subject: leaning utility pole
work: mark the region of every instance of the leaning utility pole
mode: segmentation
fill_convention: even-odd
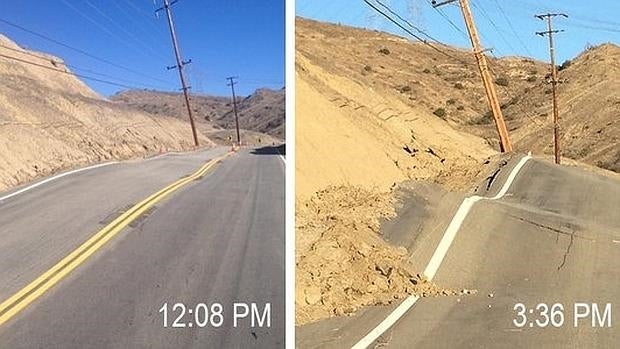
[[[241,145],[240,136],[239,123],[236,104],[236,97],[235,93],[234,86],[237,82],[233,80],[239,78],[237,77],[227,77],[227,80],[229,80],[229,82],[226,86],[230,86],[232,91],[233,109],[235,117],[236,129],[237,143],[239,147]]]
[[[550,60],[552,81],[553,112],[554,134],[554,149],[555,163],[560,164],[561,160],[560,158],[561,154],[560,150],[559,129],[559,116],[557,94],[558,74],[555,62],[555,50],[553,38],[553,34],[562,32],[565,30],[552,30],[552,18],[558,16],[568,18],[567,14],[559,13],[546,13],[548,14],[535,15],[535,17],[541,20],[547,20],[548,30],[541,32],[536,32],[537,35],[543,36],[547,35],[549,39]]]
[[[432,5],[437,7],[458,1],[460,5],[465,22],[473,48],[473,52],[479,67],[487,98],[488,103],[493,115],[500,142],[500,149],[503,153],[512,151],[512,145],[509,138],[509,134],[505,123],[497,94],[484,52],[487,51],[482,48],[468,0],[448,0],[438,3],[433,0]]]
[[[199,146],[195,124],[190,105],[190,101],[188,93],[189,88],[186,83],[183,69],[185,65],[191,63],[191,59],[188,61],[182,61],[181,55],[178,46],[175,29],[172,17],[171,6],[179,0],[174,0],[171,2],[168,0],[163,0],[164,6],[156,11],[156,13],[165,9],[166,13],[176,60],[176,66],[168,67],[168,69],[178,69],[183,92],[185,99],[188,114],[192,131],[193,138],[195,146]]]

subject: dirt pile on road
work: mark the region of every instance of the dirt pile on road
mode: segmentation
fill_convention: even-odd
[[[175,119],[156,116],[112,103],[100,97],[75,76],[54,71],[50,69],[70,72],[61,59],[45,54],[24,50],[7,38],[0,34],[0,54],[13,58],[0,57],[0,156],[0,191],[57,171],[106,160],[138,157],[167,151],[191,149],[193,144],[188,124]],[[200,138],[203,147],[213,145],[205,136]],[[14,60],[23,60],[45,66],[41,67]]]
[[[238,96],[237,104],[240,128],[247,130],[250,134],[263,133],[265,139],[282,141],[285,137],[285,89],[276,90],[266,89],[259,89],[249,96]],[[128,105],[141,110],[160,115],[171,116],[181,119],[187,120],[187,113],[185,103],[182,94],[141,90],[130,90],[121,92],[111,97],[112,100]],[[235,122],[231,97],[226,97],[191,94],[191,105],[199,128],[204,134],[209,136],[211,132],[234,129]]]
[[[454,295],[454,291],[442,289],[415,273],[413,268],[407,261],[407,251],[403,248],[397,248],[386,243],[379,235],[379,220],[392,218],[395,214],[393,194],[389,192],[379,192],[351,186],[342,186],[328,188],[315,194],[309,200],[297,202],[296,227],[296,324],[301,325],[331,316],[351,314],[363,306],[371,305],[388,304],[411,294],[426,296]]]

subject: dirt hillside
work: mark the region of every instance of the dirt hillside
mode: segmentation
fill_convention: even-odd
[[[192,149],[191,130],[186,124],[176,119],[157,116],[136,110],[105,100],[72,75],[58,72],[9,59],[0,56],[0,156],[0,191],[57,171],[82,165],[113,159],[125,159],[174,150]],[[23,50],[15,43],[0,34],[0,55],[17,58],[55,69],[69,71],[61,59],[45,54]],[[202,145],[209,146],[213,144],[208,138],[200,136]]]
[[[612,44],[607,44],[596,47],[591,47],[574,59],[563,64],[559,77],[562,82],[558,87],[562,156],[620,173],[620,77],[620,47]],[[513,137],[519,150],[531,149],[536,153],[552,154],[552,105],[550,101],[550,86],[542,81],[518,99],[522,109],[532,110],[529,117],[517,117],[516,105],[509,107],[506,112],[515,116]]]
[[[474,88],[477,77],[475,67],[456,64],[426,46],[411,43],[404,39],[382,33],[300,19],[296,23],[296,100],[297,195],[307,196],[332,184],[354,184],[387,189],[395,183],[408,179],[461,182],[461,174],[475,169],[478,162],[495,151],[485,140],[460,131],[456,127],[461,120],[475,120],[485,112],[483,89]],[[467,59],[467,53],[446,48],[451,54]],[[447,112],[439,116],[434,114],[440,107]],[[533,62],[523,64],[535,66]]]
[[[245,97],[239,95],[237,103],[239,118],[240,128],[256,133],[261,133],[280,140],[284,140],[285,110],[285,90],[258,89],[252,95]],[[184,120],[188,117],[182,94],[153,91],[133,90],[121,92],[111,97],[111,99],[151,113],[176,117]],[[191,94],[191,104],[200,128],[208,134],[212,130],[235,129],[234,116],[232,109],[232,102],[230,97],[223,97]]]
[[[497,150],[497,138],[480,81],[478,69],[470,52],[437,45],[441,52],[424,45],[384,33],[297,19],[297,54],[310,59],[331,73],[346,77],[370,88],[381,90],[402,102],[413,112],[424,109],[438,118],[446,119],[452,127],[485,138],[492,148]],[[589,48],[576,58],[562,64],[559,74],[562,84],[558,87],[561,122],[561,137],[564,156],[596,166],[618,172],[620,167],[620,124],[617,116],[619,112],[620,47],[611,43]],[[548,63],[521,57],[508,57],[497,59],[491,57],[489,61],[506,120],[516,151],[532,151],[535,155],[552,154],[552,107]],[[386,110],[381,113],[387,118],[392,111]]]

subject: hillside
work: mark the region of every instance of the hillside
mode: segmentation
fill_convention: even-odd
[[[237,102],[240,127],[245,130],[266,134],[278,139],[284,140],[285,110],[285,90],[258,89],[252,95],[245,97],[239,97]],[[160,115],[171,116],[185,120],[187,119],[187,112],[182,95],[177,93],[169,93],[154,91],[131,90],[121,92],[111,97],[112,101],[117,101],[135,108]],[[191,104],[200,128],[207,134],[214,129],[235,129],[231,97],[225,97],[191,94]]]
[[[571,61],[567,67],[559,72],[559,77],[562,82],[558,88],[562,152],[564,156],[620,173],[620,83],[620,47],[612,44],[590,48]],[[523,151],[530,149],[537,153],[552,154],[552,105],[550,101],[550,86],[541,82],[519,98],[519,107],[530,111],[529,115],[514,117],[515,121],[511,126],[517,129],[512,134],[518,148]],[[517,105],[507,108],[508,115],[519,115]]]
[[[183,122],[138,111],[105,100],[72,75],[50,70],[54,69],[70,72],[61,59],[50,55],[24,50],[11,40],[0,34],[0,55],[16,58],[45,66],[41,67],[5,58],[0,56],[0,152],[0,191],[57,171],[86,164],[115,159],[134,158],[167,151],[192,149],[193,145],[190,128]],[[201,137],[202,146],[210,146],[214,144],[205,137]]]
[[[331,184],[346,183],[388,188],[394,183],[409,179],[441,180],[447,176],[452,177],[447,182],[463,181],[458,174],[475,170],[477,163],[495,151],[485,140],[457,130],[457,124],[478,119],[486,110],[483,91],[477,82],[477,68],[473,65],[463,66],[419,43],[412,43],[404,39],[386,34],[307,20],[296,19],[296,104],[297,194],[307,196]],[[522,70],[532,70],[536,63],[528,61],[513,70],[501,70],[507,74],[524,74]],[[472,61],[466,52],[445,48],[452,55]],[[447,114],[441,117],[433,114],[439,108],[444,108]],[[512,89],[522,88],[515,84]]]
[[[497,139],[486,102],[477,67],[470,52],[438,45],[440,52],[418,42],[414,42],[389,34],[317,22],[299,18],[297,22],[297,54],[320,64],[328,72],[380,91],[396,99],[407,107],[410,114],[434,112],[451,126],[486,139],[493,149],[497,149]],[[617,115],[620,109],[618,89],[620,48],[612,43],[589,49],[560,71],[560,79],[565,82],[559,86],[560,115],[562,119],[562,140],[564,156],[615,171],[620,167],[620,132]],[[489,58],[490,64],[509,130],[517,151],[531,151],[535,154],[552,154],[552,121],[550,87],[548,81],[549,64],[522,57],[506,57],[501,59]],[[391,110],[380,110],[382,116],[389,117]]]

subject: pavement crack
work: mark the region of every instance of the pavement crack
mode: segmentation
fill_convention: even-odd
[[[574,234],[571,234],[571,237],[570,242],[565,253],[564,252],[562,263],[558,266],[557,270],[560,271],[565,264],[568,256],[569,254],[574,241]]]
[[[544,229],[560,234],[567,236],[575,237],[590,241],[596,241],[596,240],[588,237],[577,234],[575,234],[575,231],[565,231],[548,225],[536,222],[520,216],[514,215],[508,215],[511,217],[517,219],[521,221],[535,226]],[[560,241],[556,238],[556,242]]]
[[[495,180],[497,176],[501,170],[501,168],[499,168],[495,170],[493,174],[492,174],[486,178],[488,181],[486,188],[486,191],[490,190],[490,188],[492,184]]]
[[[574,242],[575,236],[586,240],[593,241],[593,239],[587,238],[582,236],[576,235],[574,230],[569,232],[550,226],[533,221],[526,218],[514,215],[510,215],[510,216],[519,220],[543,229],[549,230],[557,233],[556,238],[556,243],[559,242],[559,238],[560,234],[570,236],[570,241],[564,254],[562,260],[561,264],[556,268],[559,272],[565,265],[569,254]]]

